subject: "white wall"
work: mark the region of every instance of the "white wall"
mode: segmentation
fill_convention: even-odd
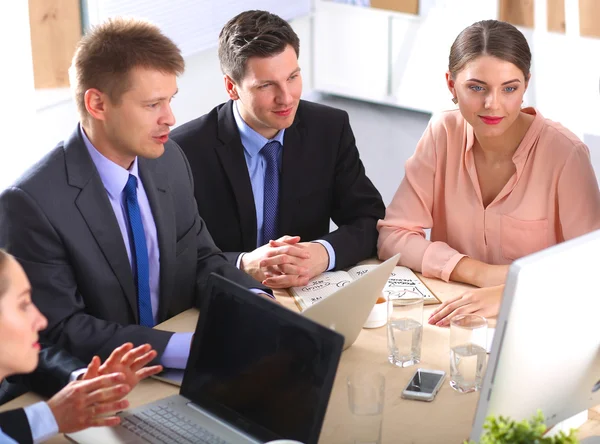
[[[9,131],[5,131],[3,137],[8,134],[9,140],[6,144],[0,137],[0,187],[0,191],[12,183],[24,170],[50,150],[60,141],[68,137],[78,122],[76,107],[68,89],[62,90],[36,91],[34,95],[27,1],[12,2],[19,6],[13,15],[2,15],[3,21],[10,16],[11,25],[19,18],[21,25],[3,41],[18,41],[18,46],[6,45],[15,52],[9,55],[9,60],[16,60],[18,70],[1,70],[3,77],[8,72],[9,78],[2,77],[2,85],[9,85],[8,91],[10,100],[4,102],[6,106],[0,106],[1,112],[11,111],[1,121],[6,125],[19,125]],[[186,58],[186,70],[178,82],[179,92],[173,102],[173,110],[179,125],[208,112],[216,105],[227,100],[218,60],[216,47]],[[311,76],[310,56],[311,42],[311,17],[302,17],[291,22],[301,41],[300,64],[302,68],[305,94],[310,94]],[[19,37],[15,36],[14,32],[19,32]]]
[[[28,9],[28,2],[24,1],[3,3],[3,11],[0,15],[0,54],[3,66],[0,70],[0,83],[2,87],[2,103],[0,107],[0,120],[2,128],[0,139],[0,190],[14,178],[14,170],[21,170],[32,161],[33,153],[29,149],[29,141],[27,137],[31,133],[30,124],[34,117],[34,110],[32,106],[34,89]]]
[[[498,0],[420,0],[420,15],[413,15],[371,8],[335,3],[329,0],[316,0],[315,19],[314,85],[316,90],[426,112],[433,112],[453,108],[444,78],[451,44],[461,30],[478,20],[498,18]],[[600,38],[582,38],[578,34],[578,0],[565,0],[567,34],[549,33],[546,28],[546,0],[534,0],[536,24],[534,29],[520,28],[528,40],[532,51],[532,79],[525,97],[525,106],[537,106],[544,116],[560,122],[582,138],[587,134],[600,135],[600,99],[598,78],[600,71]]]
[[[305,97],[311,95],[312,86],[323,86],[322,75],[327,77],[326,91],[363,99],[379,94],[379,102],[397,105],[428,112],[453,106],[443,80],[450,44],[460,29],[476,20],[493,17],[497,8],[497,0],[421,0],[422,11],[427,11],[423,18],[399,14],[390,22],[397,38],[391,44],[392,79],[390,100],[386,100],[386,61],[380,62],[376,54],[387,58],[387,41],[367,45],[361,44],[379,34],[369,27],[370,23],[387,25],[386,11],[370,10],[375,13],[366,17],[367,8],[352,7],[316,0],[316,18],[308,17],[297,19],[292,24],[301,38],[300,64],[303,70]],[[0,190],[12,182],[25,168],[70,134],[78,119],[74,104],[68,92],[60,91],[33,94],[27,1],[10,2],[9,9],[15,9],[0,19],[19,26],[0,26],[0,32],[6,34],[1,52],[5,60],[11,60],[11,68],[0,71],[8,98],[1,107],[2,122],[11,129],[4,132],[0,146]],[[532,83],[525,99],[525,105],[535,104],[545,116],[561,122],[585,140],[589,136],[600,136],[600,98],[598,77],[600,72],[600,39],[578,37],[573,22],[567,22],[567,35],[548,33],[543,26],[532,30],[522,29],[531,44],[533,54]],[[179,83],[180,92],[173,103],[178,125],[205,113],[226,99],[216,52],[214,48],[186,58],[187,68]],[[345,7],[355,25],[349,28],[340,22],[339,11]],[[567,0],[567,19],[578,16],[572,12],[577,6],[577,0]],[[354,79],[358,82],[361,94],[351,94],[345,86]],[[325,32],[311,33],[313,22],[325,24]],[[331,48],[331,53],[311,64],[315,55],[322,53],[325,47]],[[539,6],[547,0],[535,0],[537,15],[545,15]],[[353,37],[349,40],[340,38],[340,32],[347,32]],[[323,4],[328,5],[327,16],[321,14]]]

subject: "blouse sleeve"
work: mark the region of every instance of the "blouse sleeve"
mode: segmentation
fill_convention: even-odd
[[[431,122],[418,144],[415,153],[405,164],[405,175],[392,201],[386,210],[386,217],[378,222],[379,237],[378,242],[378,255],[380,259],[385,260],[396,254],[401,253],[399,264],[420,272],[425,276],[438,278],[448,281],[455,266],[464,255],[459,253],[444,242],[431,242],[426,239],[424,230],[433,227],[432,209],[435,195],[436,155],[435,138]]]
[[[560,226],[564,239],[568,240],[595,230],[600,229],[600,193],[597,180],[590,159],[589,149],[582,143],[572,151],[567,160],[558,180],[558,210],[560,221]]]

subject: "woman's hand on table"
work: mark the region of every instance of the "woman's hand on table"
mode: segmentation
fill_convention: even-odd
[[[428,324],[440,326],[448,326],[451,320],[454,316],[466,314],[476,314],[487,318],[497,316],[501,303],[504,285],[470,290],[455,298],[446,301],[431,314],[428,320]]]

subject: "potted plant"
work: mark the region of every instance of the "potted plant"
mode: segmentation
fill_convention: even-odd
[[[502,444],[506,443],[515,444],[574,444],[579,442],[576,436],[576,430],[572,429],[567,434],[562,431],[556,435],[551,437],[544,436],[548,429],[545,424],[542,412],[538,410],[537,414],[530,419],[517,422],[509,418],[501,416],[497,417],[493,416],[489,416],[484,423],[484,432],[478,444]],[[465,442],[465,444],[475,444],[474,441]]]

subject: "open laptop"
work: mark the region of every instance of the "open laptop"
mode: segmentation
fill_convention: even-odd
[[[213,443],[222,444],[261,443],[278,439],[293,439],[306,444],[317,443],[342,350],[343,336],[213,273],[209,279],[210,292],[202,304],[190,355],[179,394],[121,413],[122,424],[116,427],[95,428],[69,435],[70,439],[83,443]]]
[[[399,253],[359,278],[342,287],[337,291],[304,310],[302,315],[338,332],[344,336],[344,350],[354,343],[374,306],[378,297],[382,295],[382,291],[399,259]],[[162,381],[179,386],[183,379],[184,370],[166,369],[153,377]]]
[[[383,262],[377,267],[341,288],[332,294],[303,310],[302,315],[344,335],[344,350],[354,343],[374,306],[378,297],[382,296],[382,291],[399,259],[400,255],[398,254]]]
[[[600,403],[600,284],[598,277],[600,270],[600,230],[549,248],[516,261],[510,266],[487,369],[483,382],[470,438],[478,442],[482,432],[483,423],[488,415],[504,415],[517,421],[528,419],[541,409],[545,417],[546,425],[550,427]]]

